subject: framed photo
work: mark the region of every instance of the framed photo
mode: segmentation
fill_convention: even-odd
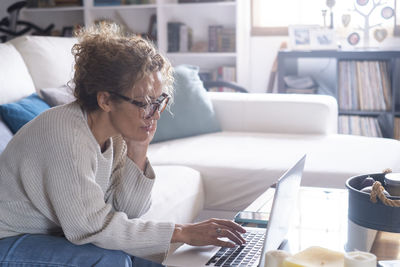
[[[311,50],[311,29],[315,29],[320,27],[316,25],[291,25],[288,27],[289,33],[289,48],[293,50]]]
[[[337,50],[338,48],[335,31],[333,29],[325,28],[316,28],[310,30],[310,45],[312,50]]]

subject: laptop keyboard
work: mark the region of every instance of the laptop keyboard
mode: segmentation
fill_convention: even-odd
[[[259,260],[262,250],[265,236],[265,232],[248,232],[242,235],[246,241],[244,245],[233,247],[235,248],[221,248],[205,265],[214,266],[251,266],[253,265]]]

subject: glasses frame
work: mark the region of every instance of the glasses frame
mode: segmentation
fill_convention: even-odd
[[[144,118],[147,119],[151,118],[155,113],[158,110],[161,114],[165,109],[168,104],[170,97],[171,96],[166,93],[162,93],[154,102],[146,103],[132,99],[124,95],[115,92],[109,91],[108,90],[109,93],[118,97],[123,100],[132,104],[144,110]],[[160,111],[160,108],[164,101],[166,101],[164,105]]]

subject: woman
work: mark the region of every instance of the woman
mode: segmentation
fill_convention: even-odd
[[[170,63],[148,42],[138,37],[123,37],[116,25],[104,25],[100,27],[83,30],[79,37],[80,42],[72,48],[75,58],[74,93],[77,98],[75,102],[48,110],[20,129],[0,157],[0,263],[19,263],[72,266],[131,266],[131,256],[161,263],[171,243],[182,242],[194,245],[213,245],[230,247],[244,242],[241,234],[246,230],[231,221],[214,219],[194,224],[176,224],[169,222],[154,222],[141,220],[140,216],[147,211],[151,203],[151,191],[156,176],[146,156],[148,147],[156,130],[157,122],[171,97],[173,80]],[[230,241],[222,241],[218,237],[227,237]]]

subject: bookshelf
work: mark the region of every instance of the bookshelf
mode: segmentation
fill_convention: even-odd
[[[222,66],[235,67],[235,81],[245,88],[249,86],[249,75],[248,71],[250,47],[250,1],[240,0],[195,0],[191,1],[183,0],[81,0],[82,5],[78,6],[27,8],[22,10],[21,15],[24,20],[29,20],[41,26],[46,26],[53,22],[57,30],[61,33],[64,27],[78,25],[92,25],[96,20],[109,19],[126,26],[133,33],[149,33],[152,16],[156,15],[156,23],[152,25],[156,33],[156,43],[160,51],[167,56],[174,66],[181,64],[192,64],[200,67],[200,72],[215,72]],[[191,29],[192,49],[173,51],[168,51],[168,25],[172,22],[179,22]],[[208,48],[209,36],[209,28],[213,25],[217,25],[234,30],[233,45],[234,49],[227,51],[220,51],[210,52]]]
[[[400,83],[399,79],[400,69],[400,51],[366,50],[357,50],[347,51],[343,50],[331,51],[295,51],[283,50],[278,53],[278,93],[286,93],[288,87],[284,77],[294,75],[300,75],[302,67],[312,69],[311,65],[318,70],[326,61],[330,62],[330,68],[323,67],[326,73],[323,78],[324,88],[318,87],[316,93],[333,95],[338,101],[339,107],[339,133],[400,139]],[[321,81],[320,71],[311,71],[306,75]],[[311,60],[308,65],[304,60]]]

